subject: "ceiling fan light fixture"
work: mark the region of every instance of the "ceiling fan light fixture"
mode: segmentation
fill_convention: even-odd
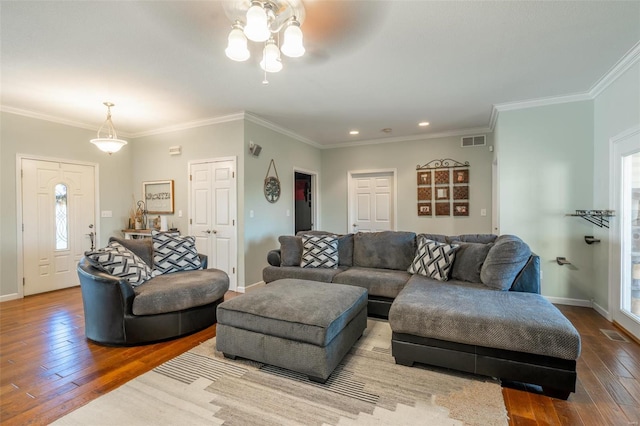
[[[281,71],[283,67],[280,57],[280,51],[277,46],[274,39],[270,38],[265,45],[263,52],[263,58],[261,62],[260,61],[260,66],[264,71],[273,73]]]
[[[226,56],[232,60],[240,62],[245,61],[251,56],[247,46],[247,39],[243,31],[240,23],[236,21],[228,37],[228,45],[225,51]]]
[[[266,73],[278,72],[283,69],[282,55],[293,58],[304,56],[305,52],[301,27],[306,15],[303,0],[223,0],[223,6],[226,14],[233,24],[231,32],[228,37],[228,42],[225,52],[226,56],[235,61],[241,62],[247,60],[250,56],[247,39],[262,44],[262,57],[258,59],[260,67],[264,72],[263,84],[268,84]]]
[[[247,10],[246,17],[247,22],[244,28],[244,33],[248,39],[257,42],[263,42],[269,39],[271,33],[269,27],[269,21],[267,13],[262,4],[258,1],[253,1],[250,8]]]
[[[105,121],[98,130],[97,134],[97,138],[91,139],[90,142],[98,147],[102,151],[107,153],[110,155],[115,152],[118,152],[123,146],[127,144],[126,140],[118,139],[116,131],[112,122],[110,108],[116,105],[110,102],[105,102],[103,103],[107,108],[107,117]]]
[[[290,22],[284,32],[284,42],[281,48],[282,53],[289,57],[295,58],[303,56],[305,52],[305,49],[303,45],[303,34],[300,28],[300,23],[294,18]]]

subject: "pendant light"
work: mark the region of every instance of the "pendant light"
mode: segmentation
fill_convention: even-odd
[[[118,152],[123,146],[127,144],[126,140],[118,139],[117,134],[112,122],[110,109],[115,105],[110,102],[105,102],[103,103],[107,108],[107,117],[105,121],[99,129],[97,133],[97,138],[89,140],[91,143],[97,146],[100,150],[109,154],[110,155],[115,152]]]

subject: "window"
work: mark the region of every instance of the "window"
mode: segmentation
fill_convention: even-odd
[[[63,184],[57,184],[55,187],[55,224],[56,250],[64,250],[68,249],[68,209],[67,186]]]

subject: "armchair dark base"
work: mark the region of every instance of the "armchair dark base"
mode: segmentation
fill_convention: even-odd
[[[166,313],[162,314],[141,316],[125,315],[121,324],[123,333],[105,333],[102,327],[93,327],[85,328],[85,334],[88,340],[104,346],[134,346],[155,343],[176,338],[197,332],[214,325],[217,321],[216,315],[217,307],[224,300],[220,299],[212,303],[177,312]]]
[[[397,333],[392,334],[392,353],[397,364],[411,366],[415,363],[419,363],[442,367],[464,372],[538,385],[542,387],[545,394],[552,397],[566,400],[571,392],[575,392],[576,374],[576,361],[525,353],[450,342],[436,339],[432,339]]]

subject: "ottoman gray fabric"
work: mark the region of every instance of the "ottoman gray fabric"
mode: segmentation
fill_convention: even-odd
[[[232,358],[237,356],[289,369],[308,375],[311,380],[324,382],[360,336],[366,328],[368,295],[366,288],[296,279],[283,279],[271,283],[267,286],[224,302],[218,306],[216,340],[217,350]]]

